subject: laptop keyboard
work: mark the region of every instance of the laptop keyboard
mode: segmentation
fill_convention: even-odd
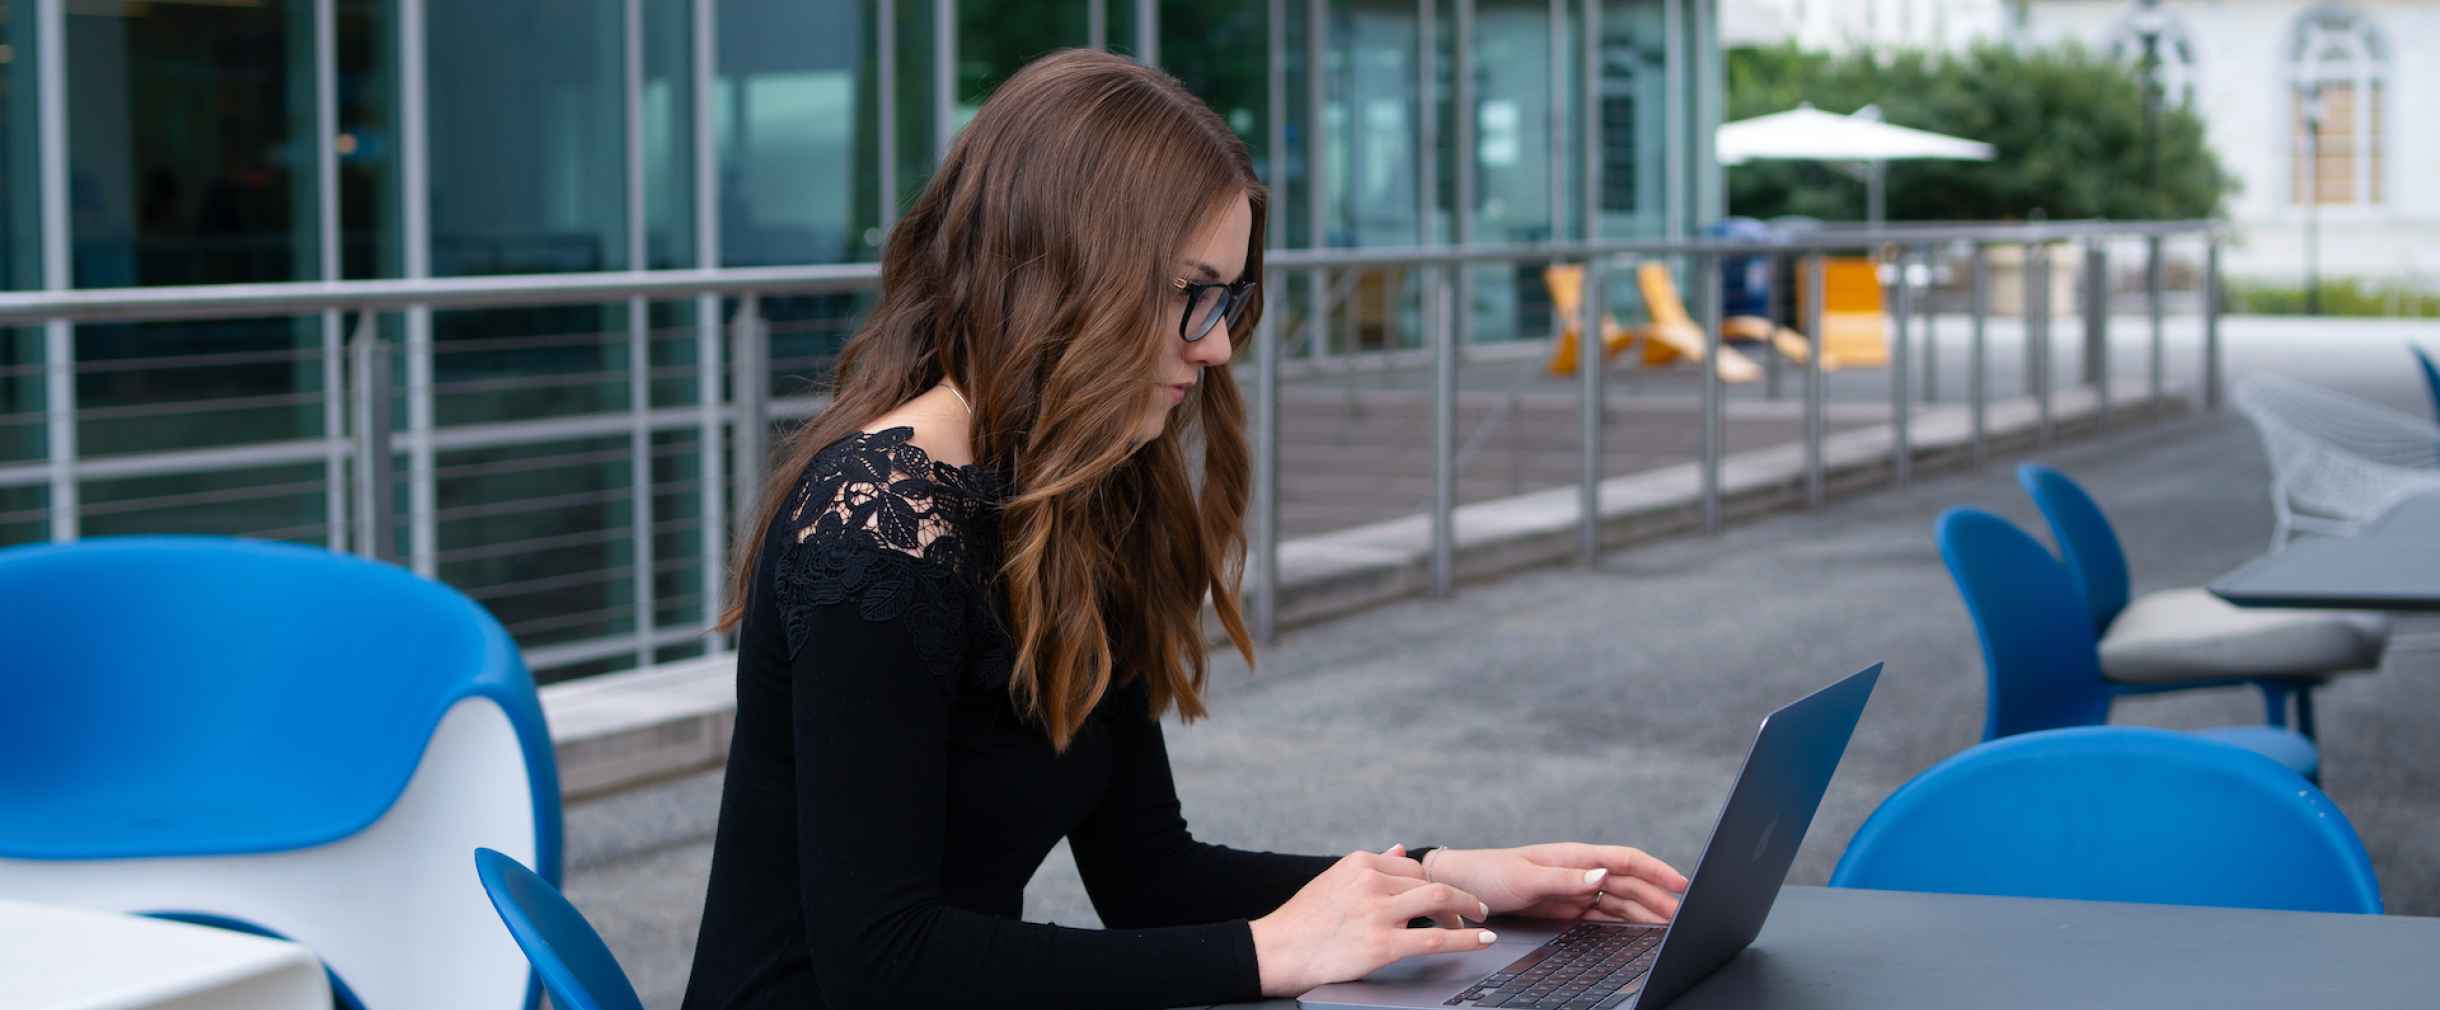
[[[1535,1010],[1610,1010],[1627,1002],[1642,988],[1664,931],[1581,923],[1445,1002],[1449,1006],[1528,1008]]]

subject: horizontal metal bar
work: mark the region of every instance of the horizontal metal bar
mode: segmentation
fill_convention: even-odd
[[[321,403],[325,394],[319,390],[311,392],[205,399],[161,401],[104,407],[80,405],[76,416],[79,421],[113,420],[164,415],[288,407]]]
[[[344,440],[312,439],[100,457],[79,457],[71,471],[78,481],[143,477],[236,470],[265,469],[285,464],[322,463],[332,451],[351,452]],[[48,464],[27,464],[0,467],[0,488],[46,484],[50,473]]]
[[[87,322],[236,318],[310,314],[332,309],[388,311],[420,306],[440,310],[682,298],[695,295],[804,294],[861,290],[879,286],[879,264],[846,264],[466,277],[175,286],[0,293],[0,327],[56,320]],[[1281,249],[1265,252],[1266,263],[1282,269],[1576,259],[1592,256],[1794,252],[1847,249],[1893,243],[1963,242],[2018,243],[2102,238],[2226,234],[2226,223],[2207,221],[2142,222],[2074,221],[2036,224],[1919,226],[1824,230],[1773,243],[1700,239],[1390,248]]]
[[[682,298],[704,294],[805,294],[875,287],[880,276],[877,263],[770,267],[636,271],[436,278],[175,286],[0,294],[0,325],[16,325],[53,319],[86,322],[258,317],[308,314],[330,309],[390,311],[420,306],[440,310]]]
[[[682,628],[657,632],[647,639],[631,634],[567,643],[532,649],[521,650],[527,666],[532,670],[548,670],[628,654],[646,646],[657,648],[700,641],[704,630],[697,628]]]
[[[435,510],[435,522],[448,522],[529,512],[541,509],[611,503],[631,498],[632,488],[622,486],[602,490],[504,500]],[[699,479],[689,479],[651,485],[655,495],[698,487]]]
[[[216,504],[319,492],[324,491],[326,482],[318,477],[312,480],[253,485],[165,495],[103,500],[87,497],[80,504],[80,513],[87,517]]]

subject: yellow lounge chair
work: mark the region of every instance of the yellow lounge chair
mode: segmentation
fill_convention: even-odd
[[[1638,266],[1637,280],[1653,323],[1644,346],[1643,364],[1662,365],[1682,357],[1700,362],[1705,352],[1705,336],[1687,312],[1666,268],[1658,262],[1646,261]],[[1716,366],[1721,381],[1732,382],[1752,381],[1761,377],[1761,368],[1750,358],[1732,348],[1722,346]]]
[[[1868,258],[1845,257],[1826,260],[1821,340],[1826,362],[1834,360],[1851,367],[1880,367],[1888,364],[1888,342],[1891,322],[1883,303],[1884,295],[1875,263]]]
[[[1548,372],[1555,376],[1569,376],[1575,373],[1578,357],[1578,330],[1581,317],[1584,271],[1583,266],[1553,263],[1545,268],[1543,275],[1552,302],[1554,317],[1561,322],[1561,330],[1547,365]],[[1605,312],[1602,320],[1604,361],[1614,357],[1633,343],[1640,333],[1620,325],[1614,315]]]

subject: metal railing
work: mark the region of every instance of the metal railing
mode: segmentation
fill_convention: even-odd
[[[630,488],[596,496],[646,501],[670,494],[695,494],[702,504],[693,557],[659,558],[655,539],[688,526],[637,508],[628,529],[574,537],[588,543],[633,537],[629,561],[597,572],[546,574],[634,578],[635,630],[528,647],[529,664],[542,671],[631,655],[644,664],[666,646],[723,644],[703,630],[720,611],[720,574],[739,518],[758,498],[774,419],[811,415],[818,397],[773,398],[767,298],[874,290],[876,264],[0,293],[0,326],[322,316],[328,426],[321,437],[0,464],[0,491],[50,486],[50,501],[75,503],[79,481],[218,473],[277,464],[326,464],[330,469],[329,544],[373,557],[395,558],[402,497],[415,568],[431,576],[439,563],[434,453],[626,437],[627,449],[601,448],[585,458],[626,456],[634,468]],[[2163,392],[2164,246],[2179,239],[2201,245],[2202,395],[2207,408],[2219,405],[2218,228],[2209,222],[2063,222],[2031,225],[1918,226],[1826,231],[1783,241],[1605,241],[1493,246],[1270,250],[1270,291],[1292,293],[1294,273],[1315,275],[1299,318],[1287,294],[1258,328],[1251,362],[1255,472],[1249,589],[1257,635],[1267,640],[1277,631],[1280,541],[1280,393],[1286,356],[1320,357],[1330,327],[1331,272],[1394,268],[1418,278],[1424,357],[1430,361],[1430,573],[1434,593],[1450,592],[1455,550],[1458,372],[1473,312],[1458,302],[1467,265],[1584,263],[1578,368],[1580,556],[1587,565],[1599,558],[1605,369],[1596,355],[1610,280],[1646,259],[1676,264],[1711,363],[1721,356],[1721,272],[1724,259],[1759,256],[1794,265],[1801,333],[1822,335],[1827,256],[1862,251],[1899,268],[1888,303],[1893,479],[1909,480],[1915,328],[1923,327],[1927,370],[1921,400],[1932,398],[1932,297],[1905,280],[1907,269],[1949,251],[1965,259],[1971,455],[1985,455],[1990,249],[2014,246],[2025,259],[2026,390],[2038,405],[2041,441],[2052,437],[2050,250],[2067,245],[2086,249],[2084,382],[2107,410],[2110,396],[2107,242],[2143,243],[2149,393]],[[652,369],[652,333],[636,323],[625,366],[589,378],[630,381],[626,410],[449,426],[434,422],[431,339],[394,346],[380,326],[385,314],[486,308],[626,304],[632,312],[657,301],[696,306],[691,367]],[[1721,527],[1725,391],[1716,368],[1701,367],[1698,465],[1702,527]],[[1826,382],[1819,353],[1806,355],[1801,394],[1805,501],[1823,501]],[[47,341],[43,424],[51,430],[79,424],[74,343]],[[702,619],[659,630],[653,577],[684,566],[701,573],[701,589],[685,599]],[[693,404],[655,406],[651,380],[693,376]],[[691,453],[698,476],[656,484],[655,463]],[[536,629],[571,626],[599,608],[526,622]],[[451,556],[513,554],[519,543],[460,548]],[[78,535],[74,515],[52,524],[54,540]],[[1287,326],[1307,327],[1312,340],[1285,339]],[[1394,352],[1329,350],[1333,359]],[[684,435],[692,445],[656,445],[656,438]],[[394,359],[404,363],[404,387],[390,375]],[[494,472],[518,469],[509,461],[484,466]],[[402,487],[398,457],[410,460]]]

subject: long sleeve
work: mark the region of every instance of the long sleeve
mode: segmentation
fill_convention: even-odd
[[[1182,813],[1160,723],[1143,713],[1140,690],[1135,690],[1115,721],[1115,769],[1106,799],[1069,837],[1080,875],[1103,922],[1109,926],[1146,927],[1256,918],[1272,912],[1337,860],[1336,856],[1292,855],[1234,849],[1193,839]]]
[[[929,562],[879,547],[848,546],[820,566],[834,574],[855,573],[842,584],[835,576],[790,610],[791,638],[802,642],[790,664],[803,916],[822,999],[831,1006],[952,1007],[1161,1007],[1258,999],[1259,979],[1249,927],[1244,920],[1168,928],[1089,930],[1012,921],[952,906],[944,902],[941,875],[947,802],[947,740],[954,689],[921,608],[909,609],[905,601],[926,591],[887,575]]]

